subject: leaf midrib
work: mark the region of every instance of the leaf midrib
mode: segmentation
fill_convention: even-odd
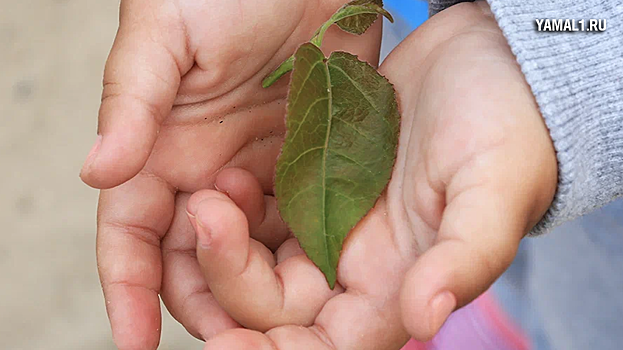
[[[330,74],[327,60],[324,65],[327,81],[328,103],[328,114],[327,129],[323,154],[322,167],[322,199],[323,221],[323,233],[326,252],[326,256],[327,266],[332,267],[330,260],[329,248],[329,244],[327,232],[327,222],[326,199],[327,192],[326,183],[326,166],[328,154],[329,139],[330,139],[333,115],[332,114],[332,87]]]

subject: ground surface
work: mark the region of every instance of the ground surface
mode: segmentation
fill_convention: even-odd
[[[106,350],[115,348],[112,342],[96,271],[95,252],[95,213],[97,192],[80,183],[78,176],[80,165],[94,140],[103,66],[115,33],[117,22],[117,1],[87,0],[0,0],[0,217],[2,241],[0,245],[0,349],[21,350],[68,350],[75,349]],[[201,349],[201,344],[187,335],[185,331],[167,316],[164,323],[163,349]]]

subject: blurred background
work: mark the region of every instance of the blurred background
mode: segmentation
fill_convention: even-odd
[[[81,165],[95,137],[97,115],[100,98],[104,63],[116,32],[119,1],[83,0],[0,0],[0,221],[3,233],[0,248],[0,350],[39,349],[88,349],[101,350],[114,349],[96,269],[95,250],[95,221],[97,192],[81,183],[78,177]],[[161,349],[201,349],[200,343],[187,334],[183,328],[166,315]]]
[[[94,141],[103,67],[117,28],[118,1],[86,0],[0,0],[0,222],[3,229],[0,247],[0,350],[114,349],[97,274],[95,255],[95,220],[97,192],[82,184],[78,176],[83,160]],[[619,289],[612,286],[623,286],[621,243],[616,236],[623,232],[623,202],[618,202],[577,222],[566,225],[545,238],[525,241],[513,268],[494,288],[496,294],[533,340],[536,349],[619,349],[623,335],[623,305]],[[427,18],[427,7],[424,1],[386,0],[386,5],[396,17],[396,24],[386,27],[382,57],[413,29]],[[167,314],[164,308],[162,349],[201,349],[201,343],[195,340]],[[584,261],[586,255],[615,257],[599,261]],[[598,330],[607,330],[608,338],[599,337]],[[555,267],[564,263],[565,271]],[[572,286],[562,291],[559,286]],[[574,319],[568,315],[584,315]]]

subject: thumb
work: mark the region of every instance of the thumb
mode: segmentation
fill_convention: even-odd
[[[97,140],[87,158],[80,175],[83,181],[89,185],[101,189],[110,188],[121,184],[132,178],[144,167],[156,140],[161,123],[170,112],[181,80],[182,69],[189,69],[192,63],[185,47],[186,40],[181,27],[175,24],[177,19],[168,20],[165,16],[146,16],[145,13],[152,13],[160,11],[156,4],[150,9],[140,8],[146,6],[145,2],[135,2],[123,1],[120,10],[120,26],[105,68],[102,99],[99,115],[98,135]]]
[[[405,327],[414,338],[421,341],[430,340],[439,330],[450,314],[457,308],[466,305],[488,289],[493,282],[508,268],[514,258],[520,241],[526,229],[526,222],[512,205],[501,196],[499,190],[489,190],[482,188],[472,188],[457,196],[446,206],[437,239],[433,246],[418,259],[405,278],[401,292],[402,317]]]

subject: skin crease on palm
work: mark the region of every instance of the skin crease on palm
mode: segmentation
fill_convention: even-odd
[[[399,152],[392,180],[384,196],[347,239],[340,262],[338,280],[341,286],[331,293],[294,243],[287,239],[275,254],[280,282],[249,285],[248,281],[270,281],[275,260],[266,246],[275,251],[288,235],[276,214],[271,177],[283,134],[284,101],[287,78],[269,90],[262,90],[259,82],[346,1],[290,1],[198,2],[122,1],[121,27],[107,66],[99,129],[104,141],[88,159],[81,178],[94,187],[110,188],[131,178],[126,184],[101,192],[98,216],[98,263],[115,341],[120,349],[154,349],[158,344],[160,321],[158,292],[174,316],[194,335],[207,340],[206,349],[399,349],[410,335],[425,341],[437,331],[449,313],[482,293],[508,266],[523,235],[542,217],[552,200],[556,186],[556,158],[549,136],[529,89],[499,29],[483,3],[457,5],[432,18],[402,43],[385,62],[380,70],[396,87],[403,117]],[[333,30],[323,50],[339,49],[360,54],[361,58],[374,64],[378,53],[380,29],[378,25],[360,38]],[[259,307],[241,314],[239,306],[255,299],[256,305],[270,304],[268,297],[281,296],[270,287],[281,286],[283,299],[271,302],[317,299],[305,305],[279,304],[279,312]],[[243,259],[244,265],[208,263],[218,255],[220,243],[233,246],[231,259]],[[197,247],[191,223],[212,231],[213,241],[209,249]],[[220,274],[241,265],[235,276],[251,276],[239,284],[218,283]],[[223,167],[241,167],[251,172],[221,171],[217,186],[230,197],[215,192],[195,191],[213,188],[215,179]],[[270,331],[266,334],[244,329],[221,331],[239,326],[227,313],[247,326]],[[217,240],[223,230],[233,238]],[[289,300],[288,289],[301,292]],[[214,295],[209,291],[204,275],[210,280]],[[287,326],[290,322],[312,327]],[[249,265],[261,268],[246,272]]]

